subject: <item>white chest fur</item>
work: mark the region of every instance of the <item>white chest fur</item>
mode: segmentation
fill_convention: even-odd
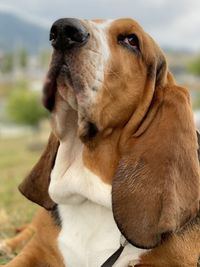
[[[66,267],[74,267],[78,266],[83,267],[99,267],[116,251],[119,246],[120,238],[120,233],[113,219],[113,216],[111,210],[87,200],[86,200],[81,203],[73,205],[59,205],[59,210],[62,221],[62,229],[58,237],[59,248],[62,254],[64,261]],[[129,244],[125,248],[122,254],[113,267],[127,267],[130,262],[138,263],[139,257],[146,251],[136,248]]]
[[[73,205],[59,205],[59,210],[61,215],[62,221],[62,229],[59,236],[59,247],[64,258],[65,265],[68,267],[74,267],[78,266],[85,267],[100,267],[109,256],[116,251],[119,246],[120,234],[117,228],[113,219],[111,210],[105,207],[99,205],[87,200],[86,200],[81,203]]]

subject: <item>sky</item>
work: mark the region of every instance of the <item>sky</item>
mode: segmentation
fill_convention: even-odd
[[[130,17],[137,20],[152,37],[162,46],[167,47],[171,47],[175,49],[187,49],[196,51],[200,50],[200,0],[53,0],[0,0],[0,10],[11,12],[43,26],[48,27],[57,19],[62,17],[93,18],[109,18]]]

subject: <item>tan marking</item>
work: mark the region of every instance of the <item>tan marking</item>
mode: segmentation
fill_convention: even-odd
[[[196,224],[190,226],[181,233],[174,235],[164,242],[163,244],[152,250],[148,254],[148,252],[141,256],[140,263],[138,266],[160,267],[196,267],[198,261],[200,250],[200,224],[199,219]]]

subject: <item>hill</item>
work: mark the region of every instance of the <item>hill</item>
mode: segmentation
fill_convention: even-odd
[[[12,51],[19,47],[24,47],[31,53],[36,53],[40,50],[50,47],[48,41],[49,35],[49,31],[48,29],[30,22],[16,15],[0,11],[0,51],[4,52],[7,51]]]

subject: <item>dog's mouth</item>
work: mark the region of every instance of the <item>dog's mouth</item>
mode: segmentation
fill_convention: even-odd
[[[91,62],[91,54],[87,51],[83,50],[81,55],[79,51],[74,51],[70,53],[62,53],[54,50],[51,63],[43,89],[43,104],[48,110],[55,114],[63,110],[67,117],[68,111],[72,110],[77,113],[78,123],[78,135],[85,142],[94,138],[101,127],[97,122],[98,120],[95,116],[96,101],[98,90],[101,86],[102,79],[96,76],[96,65]],[[68,119],[66,116],[66,122]],[[57,104],[62,102],[62,104]]]
[[[62,55],[57,53],[58,54],[53,53],[52,58],[50,65],[49,70],[46,76],[46,79],[43,86],[43,104],[48,110],[52,111],[54,107],[55,103],[55,97],[57,89],[57,79],[60,72],[61,67],[63,63],[63,57]]]
[[[45,107],[46,108],[50,111],[52,111],[54,107],[55,103],[56,93],[59,92],[62,97],[63,97],[65,101],[71,100],[71,105],[74,109],[78,108],[76,106],[77,103],[75,94],[76,92],[73,80],[71,74],[71,70],[69,65],[65,62],[64,57],[63,55],[59,55],[58,53],[54,53],[52,57],[52,60],[50,65],[49,70],[46,76],[46,79],[43,86],[43,103]]]

